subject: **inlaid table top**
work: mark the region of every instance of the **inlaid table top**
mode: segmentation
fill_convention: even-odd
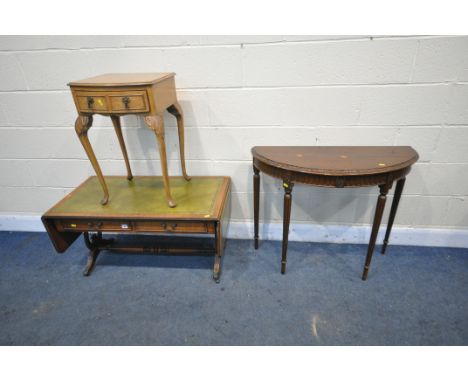
[[[287,170],[309,174],[337,176],[378,174],[398,170],[410,166],[418,160],[418,153],[411,147],[405,146],[286,146],[258,146],[252,148],[253,157],[275,167]]]

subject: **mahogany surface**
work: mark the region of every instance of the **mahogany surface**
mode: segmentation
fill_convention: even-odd
[[[285,273],[286,268],[287,246],[291,208],[292,192],[294,183],[301,183],[324,187],[333,187],[337,188],[379,186],[380,190],[365,264],[362,279],[366,280],[378,231],[384,210],[387,194],[396,180],[397,188],[393,200],[382,253],[385,252],[405,181],[405,177],[410,171],[411,167],[419,158],[418,154],[412,147],[406,146],[257,146],[252,148],[254,175],[254,232],[255,248],[258,248],[260,177],[260,170],[269,175],[283,180],[284,196],[283,239],[282,251],[281,272]]]

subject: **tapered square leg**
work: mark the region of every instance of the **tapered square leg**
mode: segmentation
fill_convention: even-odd
[[[283,182],[284,193],[285,191],[284,197],[284,201],[283,224],[283,232],[282,249],[281,272],[283,275],[286,271],[288,239],[291,210],[292,194],[293,183],[285,180]]]
[[[390,187],[387,185],[379,185],[380,192],[377,203],[373,224],[367,254],[364,268],[362,276],[362,281],[367,279],[369,269],[376,240],[382,217],[386,201],[387,194]]]
[[[254,233],[255,249],[258,249],[259,235],[259,204],[260,182],[260,177],[259,170],[254,166],[253,165],[253,170],[254,174],[253,177],[254,199]]]
[[[383,244],[381,252],[384,254],[386,250],[394,221],[402,193],[404,186],[406,178],[401,178],[403,179],[398,180],[396,186],[392,204],[389,219]]]

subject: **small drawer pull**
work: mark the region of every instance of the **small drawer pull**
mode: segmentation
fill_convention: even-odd
[[[101,227],[103,223],[101,222],[93,222],[95,223],[89,222],[88,225],[90,227],[99,228]]]
[[[163,229],[166,229],[167,228],[167,224],[166,223],[162,223],[161,225]]]
[[[172,229],[175,230],[177,226],[177,224],[175,223],[173,224],[172,225]]]
[[[92,109],[93,107],[94,101],[93,97],[89,96],[87,98],[87,104],[89,109]]]
[[[127,96],[126,96],[122,98],[122,101],[125,107],[126,108],[127,108],[128,110],[131,99]]]

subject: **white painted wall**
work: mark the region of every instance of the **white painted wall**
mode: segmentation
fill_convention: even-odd
[[[0,213],[10,222],[13,215],[38,216],[93,172],[73,129],[76,112],[66,82],[108,72],[143,72],[174,71],[180,100],[186,116],[187,169],[191,175],[230,175],[233,180],[233,222],[250,222],[253,216],[250,148],[255,145],[411,145],[420,153],[420,159],[409,176],[396,221],[397,225],[416,228],[467,229],[468,222],[468,37],[271,36],[0,36]],[[292,221],[326,225],[370,225],[378,193],[376,189],[321,189],[298,185],[294,188]],[[124,131],[134,175],[161,174],[155,138],[139,117],[124,118]],[[125,168],[117,141],[108,118],[97,117],[89,136],[105,174],[125,174]],[[282,220],[282,182],[263,176],[262,181],[262,218],[273,222]],[[166,116],[171,175],[180,173],[176,134],[173,117]]]

